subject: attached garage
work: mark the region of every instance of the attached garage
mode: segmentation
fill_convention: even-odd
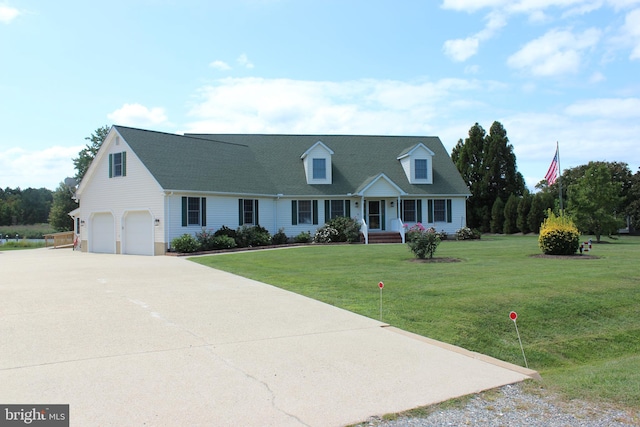
[[[107,212],[105,213],[95,213],[90,217],[89,232],[89,252],[102,253],[116,253],[116,248],[115,225],[114,217],[111,213]]]
[[[124,214],[123,224],[124,228],[123,233],[123,253],[127,254],[142,255],[154,255],[154,231],[152,214],[148,211],[129,211]]]

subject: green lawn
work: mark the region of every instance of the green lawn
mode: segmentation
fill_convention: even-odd
[[[555,259],[532,257],[540,253],[535,236],[489,236],[480,241],[443,241],[436,253],[436,258],[459,258],[461,262],[437,263],[412,262],[413,256],[406,245],[355,245],[311,246],[269,251],[258,251],[192,258],[196,262],[271,284],[376,319],[380,317],[378,282],[383,280],[383,321],[400,328],[520,365],[524,364],[513,322],[508,317],[510,310],[518,312],[518,324],[529,367],[540,372],[548,386],[569,396],[610,402],[636,409],[640,408],[640,261],[640,237],[624,237],[594,246],[595,260],[577,256],[570,259]]]

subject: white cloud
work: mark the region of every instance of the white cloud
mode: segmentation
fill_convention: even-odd
[[[511,68],[522,70],[536,76],[552,76],[577,73],[580,69],[583,53],[597,44],[601,36],[600,30],[592,28],[581,33],[575,34],[567,30],[552,30],[540,37],[528,43],[520,50],[508,58],[507,63]]]
[[[226,62],[219,60],[215,60],[209,64],[210,67],[218,70],[223,71],[231,70],[233,68],[226,63]]]
[[[0,181],[4,187],[37,188],[45,187],[53,191],[67,177],[75,175],[72,159],[77,156],[83,146],[74,146],[68,147],[54,146],[43,150],[27,150],[20,148],[13,148],[0,153]]]
[[[580,116],[602,118],[635,118],[640,119],[640,98],[605,98],[601,99],[595,99],[580,101],[569,106],[564,110],[568,115],[575,116]]]
[[[248,59],[247,55],[243,53],[237,59],[237,63],[241,66],[250,69],[254,68],[254,64]]]
[[[0,22],[7,24],[11,23],[15,19],[22,13],[17,9],[9,6],[5,4],[0,4]]]
[[[627,14],[625,18],[625,23],[622,29],[623,36],[632,46],[632,51],[629,57],[632,60],[640,60],[640,9],[635,9]]]
[[[470,37],[465,39],[457,39],[445,41],[443,48],[444,53],[454,61],[463,62],[477,53],[479,45],[479,41],[477,37]]]
[[[199,93],[197,102],[188,114],[195,120],[187,124],[187,132],[237,132],[316,133],[411,134],[423,134],[435,131],[436,117],[464,113],[465,109],[475,111],[481,107],[476,101],[467,99],[469,93],[491,91],[500,87],[500,83],[458,79],[444,79],[434,82],[412,82],[368,80],[367,79],[343,82],[306,81],[282,79],[244,78],[227,78],[202,88]]]
[[[128,126],[151,126],[163,124],[167,122],[167,117],[163,108],[155,107],[150,109],[140,104],[134,103],[136,104],[123,104],[125,105],[106,116],[116,124]]]
[[[478,52],[480,42],[488,40],[495,36],[498,31],[506,25],[506,20],[503,14],[496,12],[490,12],[486,18],[486,26],[482,30],[470,37],[463,39],[454,39],[445,41],[443,48],[444,53],[453,60],[459,62],[463,62]]]

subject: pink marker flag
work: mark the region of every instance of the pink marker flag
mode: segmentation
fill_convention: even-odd
[[[545,176],[545,180],[547,181],[548,185],[552,185],[556,182],[558,175],[559,170],[558,157],[558,149],[557,147],[555,155],[549,168]]]

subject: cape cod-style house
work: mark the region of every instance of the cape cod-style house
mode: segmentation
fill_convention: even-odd
[[[75,218],[76,232],[83,252],[158,255],[168,250],[173,239],[185,233],[195,234],[203,229],[214,231],[223,226],[231,228],[259,224],[273,234],[282,228],[290,238],[306,230],[313,233],[329,219],[338,216],[352,216],[361,222],[364,240],[378,232],[395,232],[404,237],[403,227],[418,223],[451,233],[466,225],[465,210],[469,191],[438,137],[321,135],[203,134],[178,135],[114,125],[75,192],[79,207],[70,214]]]

